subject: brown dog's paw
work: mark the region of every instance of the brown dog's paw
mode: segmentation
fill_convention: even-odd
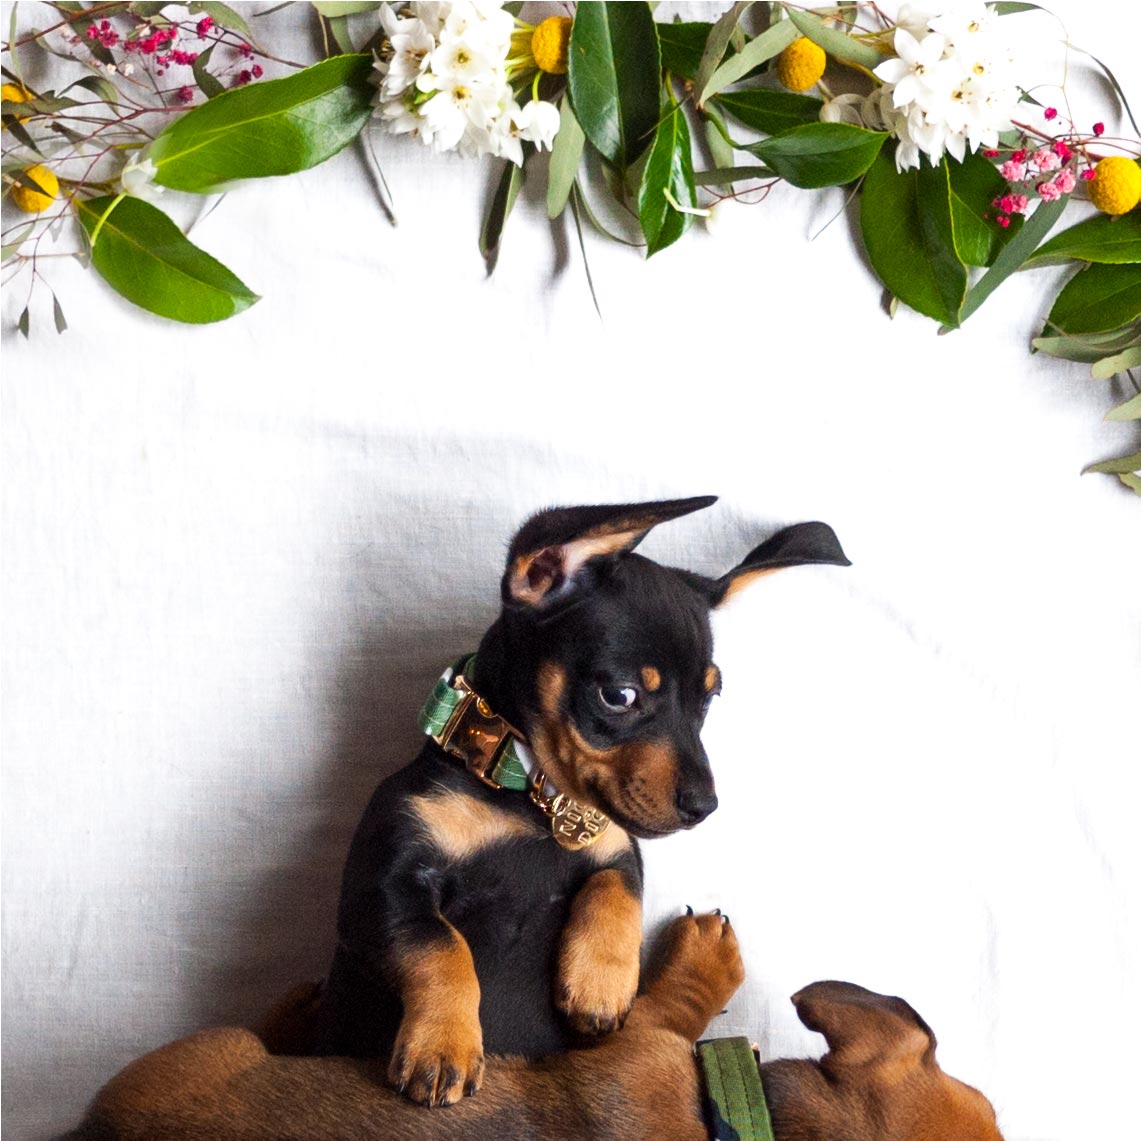
[[[476,1094],[482,1083],[485,1067],[480,1026],[437,1018],[417,1019],[406,1016],[400,1026],[388,1070],[388,1080],[393,1087],[413,1101],[428,1106],[444,1106],[453,1104],[463,1096]]]
[[[712,1003],[719,1007],[723,1006],[743,982],[745,976],[744,967],[735,933],[727,917],[717,913],[681,916],[673,921],[668,932],[669,950],[664,970],[682,987],[692,988],[696,982],[708,989]]]
[[[620,1029],[634,1001],[638,984],[640,961],[638,953],[618,953],[597,942],[571,939],[564,943],[560,959],[556,1005],[576,1032],[587,1035],[601,1035]]]

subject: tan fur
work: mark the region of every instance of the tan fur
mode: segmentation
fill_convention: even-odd
[[[660,687],[662,682],[660,671],[652,666],[643,666],[640,672],[643,684],[646,690],[650,692],[656,692]]]
[[[751,571],[741,572],[732,579],[717,606],[721,607],[741,590],[750,585],[763,576],[778,572],[781,568],[770,567]]]
[[[704,676],[704,689],[706,693],[710,693],[720,687],[721,681],[721,673],[718,667],[714,665],[710,665],[707,669]]]
[[[465,1092],[475,1092],[482,1082],[484,1063],[479,1008],[480,990],[471,953],[464,938],[449,925],[450,938],[445,945],[430,949],[418,948],[401,958],[398,985],[404,1011],[387,1073],[389,1082],[415,1101],[431,1105],[448,1105],[458,1100]]]
[[[452,859],[458,861],[464,860],[493,844],[534,834],[538,828],[524,820],[455,790],[441,790],[430,795],[412,797],[408,802],[423,826],[425,834],[432,844]]]
[[[618,870],[611,868],[595,872],[575,896],[568,921],[561,936],[556,987],[557,1005],[575,1029],[587,1033],[608,1032],[621,1026],[633,1002],[638,982],[642,927],[641,902],[628,888]]]
[[[629,834],[612,820],[600,837],[584,850],[586,854],[596,865],[611,864],[617,856],[631,848],[632,842]]]
[[[572,1051],[533,1063],[491,1058],[489,1088],[446,1109],[427,1110],[386,1089],[377,1062],[270,1056],[248,1030],[208,1030],[144,1056],[121,1072],[97,1095],[85,1127],[75,1135],[93,1141],[282,1141],[377,1141],[403,1137],[432,1141],[573,1141],[601,1137],[611,1141],[700,1141],[708,1136],[702,1118],[693,1043],[743,980],[743,967],[733,930],[718,915],[676,919],[666,934],[668,952],[661,970],[634,1004],[624,1029],[592,1049]],[[783,1061],[762,1064],[761,1073],[779,1141],[1002,1141],[991,1106],[979,1092],[941,1073],[929,1039],[925,1048],[901,1051],[910,1057],[910,1076],[885,1084],[876,1054],[826,1075],[821,1062]],[[899,1040],[915,1041],[905,1018],[893,1026],[873,1012],[891,1008],[896,999],[849,1009],[818,993],[818,1009],[829,1017],[831,1054],[870,1037],[899,1063]]]

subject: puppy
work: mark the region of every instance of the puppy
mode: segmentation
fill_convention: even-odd
[[[428,741],[415,761],[379,785],[347,855],[339,908],[337,945],[319,1018],[318,1054],[390,1058],[387,1080],[417,1103],[449,1104],[481,1087],[484,1051],[539,1056],[621,1026],[637,989],[641,939],[641,863],[634,837],[657,837],[698,824],[717,806],[714,782],[699,735],[708,705],[722,684],[713,658],[709,613],[747,581],[775,568],[812,563],[848,564],[832,529],[818,522],[781,530],[718,580],[662,566],[631,552],[653,526],[711,505],[713,497],[625,505],[560,508],[539,512],[513,537],[501,586],[502,611],[473,656],[448,669],[421,714]]]
[[[154,1141],[159,1138],[189,1141],[360,1141],[399,1138],[493,1141],[696,1141],[712,1136],[737,1137],[705,1100],[693,1044],[743,980],[744,970],[731,926],[716,914],[676,919],[666,933],[667,952],[660,971],[633,1005],[623,1030],[597,1045],[533,1061],[490,1058],[488,1089],[443,1111],[426,1111],[382,1086],[382,1061],[272,1056],[254,1033],[234,1028],[208,1030],[162,1048],[130,1064],[101,1090],[73,1141]],[[776,1141],[1002,1141],[991,1105],[981,1093],[943,1073],[935,1058],[935,1037],[908,1003],[843,982],[818,982],[792,997],[801,1022],[824,1035],[829,1049],[820,1060],[782,1060],[759,1064],[759,1074]],[[292,1015],[304,1017],[303,1005],[295,1000]]]

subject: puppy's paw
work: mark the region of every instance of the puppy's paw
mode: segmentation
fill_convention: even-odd
[[[745,978],[744,966],[735,933],[727,917],[716,911],[711,914],[681,916],[673,921],[668,932],[669,948],[664,971],[679,988],[690,990],[699,985],[707,993],[707,1001],[711,1007],[722,1008]]]
[[[572,938],[565,941],[561,952],[555,1004],[577,1033],[589,1035],[601,1035],[620,1029],[634,1001],[639,978],[640,958],[637,951],[621,953],[606,947],[597,941]]]
[[[461,1096],[474,1094],[481,1087],[484,1071],[484,1060],[481,1029],[478,1023],[440,1017],[415,1018],[406,1014],[400,1026],[388,1069],[388,1080],[393,1087],[413,1101],[428,1106],[445,1106],[455,1103]]]

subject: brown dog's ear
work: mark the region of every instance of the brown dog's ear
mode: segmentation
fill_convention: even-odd
[[[719,606],[740,589],[762,575],[781,568],[800,565],[825,564],[844,566],[851,565],[831,527],[821,522],[808,522],[786,528],[778,532],[752,551],[739,565],[716,581],[711,594],[713,607]]]
[[[811,984],[791,997],[799,1018],[808,1028],[824,1034],[830,1050],[819,1062],[826,1072],[856,1066],[907,1068],[933,1062],[937,1040],[930,1028],[908,1003],[897,997],[885,996],[847,982],[826,981]]]
[[[535,606],[546,603],[563,594],[587,560],[632,550],[655,525],[707,507],[716,501],[715,495],[685,499],[622,505],[591,506],[547,509],[533,516],[520,530],[511,543],[502,588],[503,602],[510,605]]]

